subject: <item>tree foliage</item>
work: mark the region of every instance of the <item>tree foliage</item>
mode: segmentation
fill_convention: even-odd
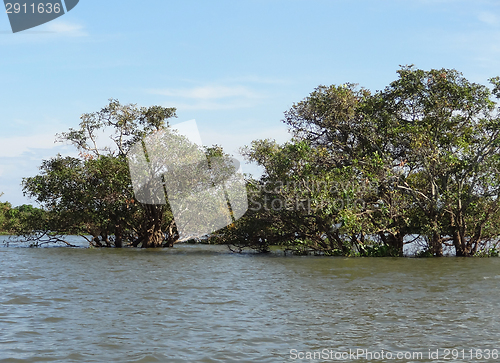
[[[139,108],[135,105],[122,105],[116,100],[110,100],[109,104],[98,112],[82,115],[80,127],[58,135],[59,141],[71,142],[79,151],[79,158],[57,156],[42,163],[40,175],[22,180],[24,193],[42,205],[49,214],[50,218],[49,225],[45,227],[57,233],[73,233],[90,237],[89,242],[95,247],[122,247],[125,242],[133,246],[156,247],[174,244],[178,237],[173,219],[167,205],[150,205],[138,203],[135,199],[126,157],[131,147],[148,135],[168,128],[167,120],[175,115],[175,109],[156,106]],[[107,135],[112,142],[104,140]]]
[[[300,199],[315,207],[313,212],[288,209],[256,211],[252,213],[262,226],[277,226],[284,239],[295,248],[330,253],[338,251],[343,254],[359,253],[373,255],[375,245],[384,246],[385,254],[402,255],[404,244],[416,236],[425,241],[430,254],[442,256],[444,246],[452,246],[458,256],[471,256],[497,243],[500,230],[498,225],[500,180],[499,175],[500,120],[495,99],[500,96],[498,77],[491,79],[492,88],[468,81],[457,70],[445,69],[425,71],[407,65],[398,71],[399,78],[381,91],[372,93],[353,84],[319,86],[307,98],[295,104],[285,114],[285,121],[293,135],[293,140],[280,146],[268,140],[255,141],[244,153],[247,158],[263,167],[264,176],[252,184],[273,186],[294,183],[297,188],[259,189],[259,198]],[[329,185],[321,191],[310,188],[315,184]],[[338,209],[339,199],[343,205]]]
[[[224,184],[234,174],[235,168],[229,156],[218,146],[203,148],[169,127],[168,120],[175,116],[175,109],[156,106],[139,108],[135,105],[121,105],[117,100],[110,100],[109,104],[98,112],[82,115],[80,127],[58,135],[58,140],[72,143],[78,149],[79,157],[64,157],[59,155],[42,163],[39,175],[23,179],[23,192],[45,208],[47,219],[39,226],[27,225],[22,234],[33,239],[61,240],[54,235],[77,234],[88,239],[93,247],[152,247],[173,246],[180,238],[199,237],[196,233],[214,229],[210,224],[221,222],[211,217],[216,198]],[[227,209],[225,217],[229,218],[227,201],[223,199],[219,209]],[[192,208],[205,208],[204,213],[198,213]],[[204,228],[197,228],[200,223]]]

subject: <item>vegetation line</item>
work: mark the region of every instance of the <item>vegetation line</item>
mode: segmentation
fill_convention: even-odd
[[[402,256],[405,246],[421,243],[418,256],[443,256],[445,248],[451,248],[457,256],[497,256],[500,232],[500,121],[498,103],[500,96],[500,77],[491,78],[489,86],[470,82],[454,69],[420,70],[411,65],[398,69],[398,78],[381,91],[373,92],[353,84],[320,86],[284,114],[284,120],[294,137],[283,145],[269,139],[255,141],[240,150],[246,159],[261,166],[265,172],[257,179],[247,176],[248,210],[244,216],[205,238],[208,243],[227,244],[237,251],[247,248],[266,253],[273,244],[296,254],[383,256]],[[58,135],[60,140],[72,142],[80,152],[79,158],[57,156],[42,163],[40,174],[23,180],[23,192],[41,205],[41,209],[25,206],[14,208],[8,203],[0,204],[0,225],[3,230],[41,240],[65,233],[90,235],[89,244],[96,247],[172,247],[180,239],[170,205],[140,203],[134,194],[127,159],[131,146],[155,132],[169,130],[168,120],[175,116],[175,109],[156,106],[139,108],[135,105],[121,105],[117,100],[112,100],[101,111],[81,116],[80,127]],[[232,172],[230,158],[219,146],[202,149],[207,158],[219,157],[225,166],[217,177],[225,181]],[[112,129],[113,147],[99,145],[98,133]],[[183,190],[197,191],[201,186],[186,182]],[[180,151],[188,141],[179,139]]]

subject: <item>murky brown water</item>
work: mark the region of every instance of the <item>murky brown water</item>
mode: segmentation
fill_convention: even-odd
[[[392,352],[394,360],[383,358],[370,360],[381,362],[499,362],[500,358],[468,359],[469,349],[500,349],[500,259],[426,259],[289,257],[230,254],[224,247],[179,245],[173,249],[153,250],[128,249],[0,248],[0,362],[317,362],[342,361],[340,353],[362,349],[373,353]],[[396,353],[407,352],[422,352],[422,359],[397,359]],[[445,359],[446,349],[460,350],[458,359]],[[370,362],[361,355],[355,360],[352,355],[343,361]],[[317,353],[318,360],[301,359],[308,352]],[[429,351],[440,349],[438,359],[429,358]]]

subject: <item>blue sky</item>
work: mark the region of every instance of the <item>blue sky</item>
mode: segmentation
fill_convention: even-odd
[[[374,91],[383,88],[395,78],[399,65],[414,64],[420,68],[456,68],[472,81],[486,83],[489,78],[500,74],[500,1],[411,0],[364,1],[322,0],[122,0],[100,1],[80,0],[78,6],[60,18],[31,30],[12,34],[6,13],[0,17],[0,192],[5,192],[0,201],[9,201],[15,205],[31,202],[23,197],[20,184],[23,177],[36,175],[41,161],[57,154],[75,154],[72,146],[54,144],[54,134],[78,126],[80,114],[96,111],[107,104],[109,97],[144,106],[157,104],[177,108],[178,122],[196,119],[204,145],[218,144],[237,157],[237,148],[259,138],[274,138],[281,142],[290,137],[281,121],[284,112],[321,84],[357,83]],[[247,166],[244,171],[255,172],[256,168]]]

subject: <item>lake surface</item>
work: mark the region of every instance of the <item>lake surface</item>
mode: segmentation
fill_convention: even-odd
[[[327,362],[331,361],[382,362],[496,362],[494,356],[478,359],[469,357],[470,349],[500,349],[500,258],[447,258],[435,259],[377,258],[286,257],[275,255],[231,254],[222,246],[178,245],[172,249],[144,250],[136,249],[0,248],[0,362]],[[345,355],[359,349],[373,354],[371,360],[361,355]],[[398,359],[396,354],[406,352],[408,359]],[[454,360],[451,349],[457,349],[458,355]],[[317,359],[306,359],[308,354],[315,354]],[[421,351],[422,356],[408,356]]]

